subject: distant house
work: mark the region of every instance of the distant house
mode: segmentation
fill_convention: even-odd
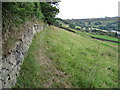
[[[103,32],[109,32],[106,30],[100,30]]]
[[[118,31],[112,30],[109,32],[116,33],[119,38],[120,36],[120,32]]]
[[[119,31],[115,32],[117,33],[118,37],[120,37],[120,32]]]
[[[83,26],[83,30],[86,30],[85,26],[84,28]]]
[[[112,32],[116,33],[118,31],[113,30],[109,31]]]

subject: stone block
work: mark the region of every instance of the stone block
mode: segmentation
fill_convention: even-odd
[[[0,80],[0,89],[2,89],[2,80]]]
[[[4,80],[8,75],[9,74],[11,73],[7,70],[5,69],[3,69],[2,72],[2,80]]]

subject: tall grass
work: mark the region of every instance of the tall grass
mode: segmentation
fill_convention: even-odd
[[[31,45],[27,56],[22,66],[20,75],[18,78],[18,82],[16,86],[14,87],[46,87],[49,85],[49,87],[63,87],[63,85],[71,87],[90,88],[115,88],[117,87],[118,73],[117,74],[118,68],[118,51],[110,47],[104,45],[91,38],[88,37],[83,34],[81,36],[64,30],[56,27],[50,26],[42,32],[36,35],[36,36]],[[60,76],[53,73],[56,73],[52,71],[55,69],[59,72],[64,72],[64,75]],[[51,61],[46,65],[42,65],[43,60],[47,61],[48,58]],[[51,84],[46,84],[51,78],[55,78],[51,83]],[[46,59],[41,59],[42,56],[47,57]],[[64,85],[63,82],[67,82]]]

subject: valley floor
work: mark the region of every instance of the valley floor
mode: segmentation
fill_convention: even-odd
[[[44,30],[36,35],[30,47],[27,55],[25,59],[21,68],[20,74],[17,79],[17,84],[13,87],[16,88],[53,88],[57,87],[66,88],[72,88],[76,87],[85,88],[115,88],[117,87],[118,79],[118,49],[116,43],[115,45],[110,43],[97,41],[81,33],[80,35],[69,32],[59,28],[53,26],[49,26]]]

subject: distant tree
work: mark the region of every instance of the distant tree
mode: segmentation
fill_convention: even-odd
[[[63,21],[65,24],[69,24],[69,22],[63,20]]]
[[[55,18],[58,20],[63,21],[61,18]]]
[[[69,24],[69,27],[73,29],[75,29],[75,24]]]
[[[60,21],[56,21],[58,20],[58,18],[54,23],[55,26],[62,26],[62,24],[58,22]]]
[[[80,28],[78,27],[75,29],[80,30]]]
[[[106,30],[107,30],[106,26],[99,26],[99,29]]]
[[[120,23],[118,23],[118,29],[116,30],[120,31]]]
[[[100,25],[102,23],[98,21],[98,22],[95,23],[95,25]]]
[[[89,27],[91,24],[90,20],[88,23]]]

